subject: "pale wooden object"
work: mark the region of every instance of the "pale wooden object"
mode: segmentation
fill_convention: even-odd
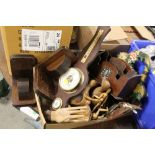
[[[72,107],[62,108],[55,111],[51,111],[50,113],[51,119],[51,121],[54,121],[58,123],[65,122],[82,122],[89,121],[91,116],[91,111],[89,106],[80,106],[76,107]]]
[[[91,100],[86,98],[85,96],[89,96],[89,93],[90,89],[96,86],[98,85],[96,84],[98,84],[96,80],[91,80],[84,90],[83,93],[85,95],[82,95],[82,98],[80,102],[77,101],[79,97],[76,98],[71,100],[71,104],[74,105],[76,105],[80,106],[87,105],[91,104]]]
[[[102,83],[100,87],[95,88],[93,92],[93,96],[91,97],[99,99],[104,97],[105,96],[104,93],[106,91],[109,89],[110,89],[110,84],[108,80],[105,79],[107,78],[103,78],[102,81]],[[95,104],[96,104],[96,103],[95,102]]]
[[[108,98],[108,95],[111,91],[110,87],[106,92],[101,94],[100,96],[102,100],[102,101],[97,103],[95,107],[94,107],[92,111],[93,113],[92,117],[93,119],[97,119],[100,118],[98,117],[103,118],[99,116],[100,112],[107,112],[108,110],[108,108],[105,109],[101,107],[106,103],[106,102]],[[97,108],[97,112],[93,112],[96,111]]]
[[[103,116],[99,116],[99,113],[102,112],[108,112],[108,108],[104,109],[103,108],[99,108],[97,112],[95,113],[93,113],[93,119],[103,118],[101,117]]]

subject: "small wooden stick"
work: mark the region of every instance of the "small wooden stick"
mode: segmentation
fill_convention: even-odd
[[[95,113],[93,113],[93,119],[97,119],[99,117],[99,113],[102,112],[107,112],[108,110],[108,108],[104,109],[100,108],[102,109],[97,109],[99,110]]]

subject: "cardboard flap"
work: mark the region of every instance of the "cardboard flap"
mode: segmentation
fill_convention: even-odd
[[[149,30],[148,31],[146,27],[142,26],[134,26],[135,28],[141,36],[143,38],[149,40],[154,41],[155,39],[151,32]]]
[[[105,42],[109,41],[120,40],[129,38],[128,37],[127,35],[120,26],[111,26],[111,31],[107,36],[104,41],[107,41]]]
[[[128,37],[121,27],[119,26],[111,26],[111,30],[104,40],[105,42],[106,40],[106,42],[119,40],[128,38]],[[86,28],[89,28],[90,32],[92,32],[91,36],[92,35],[94,35],[97,29],[97,27],[95,26],[90,26]]]

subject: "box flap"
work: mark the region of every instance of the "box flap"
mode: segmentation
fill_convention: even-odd
[[[128,36],[127,35],[122,28],[122,27],[117,26],[113,26],[112,25],[111,30],[107,36],[106,39],[106,41],[103,41],[108,44],[110,43],[111,44],[115,44],[119,45],[119,41],[121,41],[121,44],[123,41],[123,44],[129,44],[127,40]],[[79,48],[82,49],[87,45],[94,35],[97,29],[97,26],[80,26],[79,30],[78,43]]]
[[[111,26],[111,30],[104,40],[104,41],[108,42],[111,41],[125,39],[129,37],[126,35],[126,34],[120,26]],[[90,30],[90,32],[92,32],[91,36],[93,34],[94,35],[97,29],[97,27],[95,26],[90,26],[89,28]]]
[[[147,29],[145,26],[134,26],[135,28],[141,36],[143,38],[149,40],[154,41],[155,39],[151,32],[148,30]]]
[[[111,26],[111,31],[107,36],[105,39],[105,41],[110,41],[119,40],[126,39],[129,37],[127,35],[120,26]]]

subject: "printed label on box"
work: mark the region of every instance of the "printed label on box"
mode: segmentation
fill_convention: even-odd
[[[26,29],[22,29],[22,50],[27,51],[53,51],[57,50],[60,46],[61,37],[62,31],[60,30],[34,30]]]

